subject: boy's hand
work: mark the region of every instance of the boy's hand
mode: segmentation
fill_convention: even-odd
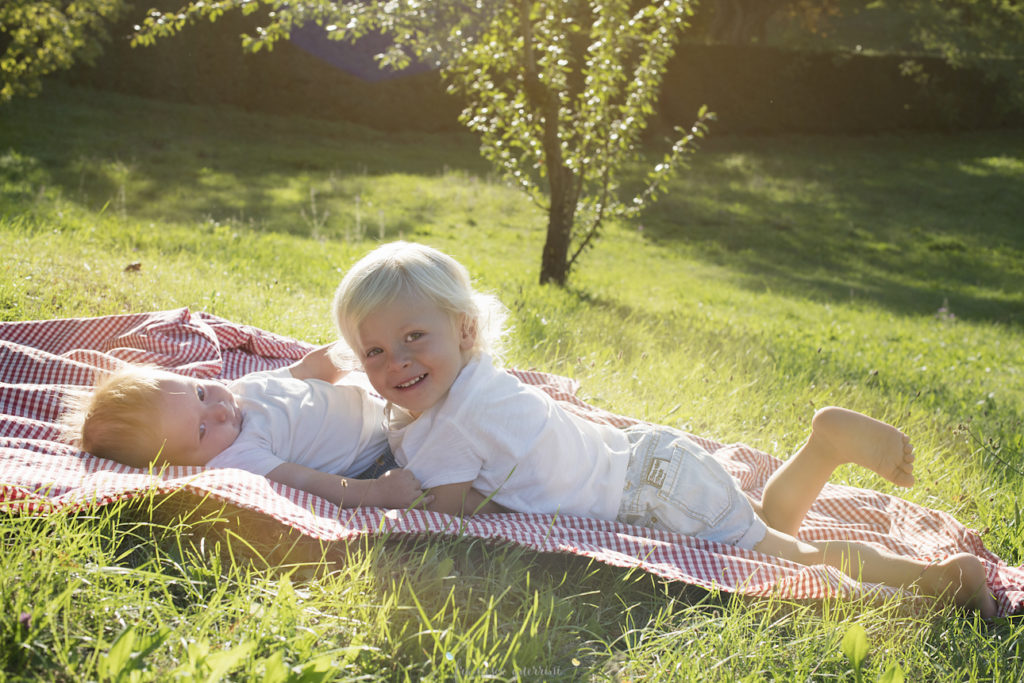
[[[366,500],[363,504],[391,508],[425,507],[434,501],[434,495],[425,494],[418,479],[410,471],[403,469],[391,469],[372,482],[372,486]]]

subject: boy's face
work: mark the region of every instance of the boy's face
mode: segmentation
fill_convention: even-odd
[[[475,330],[466,324],[462,318],[456,320],[429,300],[421,296],[402,297],[367,316],[357,328],[357,351],[370,382],[382,397],[418,416],[445,396],[469,358],[475,339]]]
[[[164,440],[162,445],[161,460],[176,465],[204,465],[234,442],[240,433],[242,414],[235,397],[226,387],[218,382],[200,380],[172,375],[160,380],[160,408],[157,416],[159,431]]]

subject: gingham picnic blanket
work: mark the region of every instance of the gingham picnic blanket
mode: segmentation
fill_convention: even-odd
[[[462,519],[419,510],[402,511],[373,508],[343,510],[318,497],[240,470],[172,466],[158,475],[97,458],[60,441],[57,425],[64,395],[91,387],[98,369],[109,370],[128,362],[156,364],[186,375],[229,380],[253,371],[282,367],[310,351],[312,345],[204,313],[181,309],[103,317],[0,323],[0,508],[8,513],[42,514],[62,508],[84,509],[147,494],[183,491],[261,513],[307,536],[326,541],[346,541],[368,534],[458,534],[520,545],[541,552],[570,553],[620,567],[636,567],[669,580],[751,596],[777,596],[784,599],[817,599],[840,596],[893,595],[894,589],[856,582],[828,566],[807,567],[751,551],[661,531],[581,517],[510,513]],[[869,543],[906,556],[935,559],[966,550],[987,563],[989,585],[997,597],[1001,615],[1024,609],[1024,567],[1009,566],[985,548],[979,536],[948,515],[879,492],[829,484],[809,513],[799,535],[806,540],[846,539]],[[750,447],[694,437],[720,460],[747,493],[758,499],[765,481],[781,461]],[[513,371],[522,380],[543,389],[566,408],[588,419],[621,427],[637,422],[590,405],[577,398],[575,380],[539,372]]]

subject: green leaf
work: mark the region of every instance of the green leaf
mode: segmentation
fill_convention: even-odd
[[[229,650],[216,652],[205,657],[205,663],[209,668],[209,673],[206,680],[212,683],[223,680],[228,672],[238,667],[255,647],[255,642],[249,641],[238,645]]]
[[[262,683],[284,683],[289,680],[290,674],[290,668],[285,664],[282,652],[278,651],[264,660],[264,673]]]
[[[858,624],[854,624],[847,631],[842,640],[841,647],[844,654],[848,659],[856,672],[859,672],[870,648],[866,633],[863,627]]]
[[[322,655],[310,661],[303,664],[298,677],[294,679],[294,683],[322,683],[336,679],[338,670],[331,655]],[[348,660],[353,661],[358,655],[362,648],[346,648],[342,651]],[[355,650],[355,655],[350,652]]]
[[[134,649],[137,631],[134,625],[121,632],[106,654],[100,656],[97,665],[97,672],[101,680],[118,680],[128,668],[130,656]]]
[[[878,683],[901,683],[905,680],[903,671],[898,664],[892,664],[878,680]]]

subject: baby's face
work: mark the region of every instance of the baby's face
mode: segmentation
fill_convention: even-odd
[[[371,383],[381,396],[417,416],[443,398],[468,360],[475,339],[473,331],[432,302],[421,296],[402,297],[367,316],[357,328],[357,352]]]
[[[161,460],[174,465],[204,465],[234,442],[240,433],[242,414],[235,397],[226,387],[218,382],[193,379],[169,374],[160,381],[161,395],[157,430],[164,440],[162,445]]]

